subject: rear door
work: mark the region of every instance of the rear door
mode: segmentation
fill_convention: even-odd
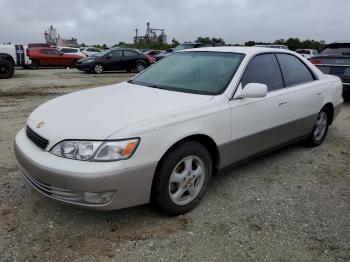
[[[243,75],[239,88],[243,89],[249,83],[259,83],[268,85],[268,93],[266,97],[262,98],[256,98],[234,99],[230,101],[231,112],[232,116],[232,141],[226,145],[223,151],[223,164],[226,165],[243,159],[255,154],[271,148],[289,140],[289,123],[291,118],[290,105],[290,97],[287,91],[284,87],[282,75],[276,57],[273,53],[258,55],[251,59]]]
[[[291,112],[292,116],[291,123],[291,133],[293,139],[311,133],[315,118],[319,111],[323,105],[323,98],[325,90],[323,88],[320,82],[304,62],[297,57],[291,54],[279,53],[277,56],[282,72],[286,88],[290,94],[291,104]]]
[[[124,50],[123,53],[123,58],[122,69],[130,69],[128,70],[135,69],[136,67],[136,63],[140,58],[138,53],[134,51]]]

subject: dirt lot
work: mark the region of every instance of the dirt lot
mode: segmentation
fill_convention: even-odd
[[[13,141],[16,133],[24,124],[29,113],[40,104],[54,97],[74,91],[127,80],[132,75],[124,73],[110,73],[99,76],[82,73],[75,70],[57,69],[33,70],[17,70],[14,79],[0,80],[0,261],[274,261],[350,261],[350,104],[345,104],[341,114],[330,129],[328,138],[322,146],[312,149],[297,145],[288,147],[216,176],[205,198],[199,207],[189,214],[173,218],[166,217],[145,206],[110,212],[93,212],[66,206],[45,198],[32,189],[21,176],[17,168],[13,150]]]

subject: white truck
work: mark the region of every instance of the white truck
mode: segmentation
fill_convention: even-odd
[[[14,67],[17,66],[26,67],[30,67],[31,63],[30,59],[27,55],[27,46],[21,45],[0,45],[0,79],[10,78],[13,76],[14,72]]]

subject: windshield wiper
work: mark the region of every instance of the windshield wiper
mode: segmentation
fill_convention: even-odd
[[[169,90],[168,88],[154,84],[141,82],[136,81],[132,80],[128,80],[127,82],[133,84],[140,85],[153,88],[161,89],[165,90]]]

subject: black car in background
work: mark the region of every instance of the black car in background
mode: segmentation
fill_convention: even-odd
[[[321,53],[311,58],[310,61],[320,69],[323,73],[337,76],[341,78],[343,83],[343,97],[348,100],[350,99],[350,41],[348,42],[337,42],[327,45]]]
[[[161,53],[157,55],[154,56],[155,60],[158,61],[163,58],[168,56],[175,52],[186,49],[196,48],[205,47],[211,47],[215,46],[215,44],[211,44],[195,43],[184,43],[176,46],[171,52]]]
[[[76,68],[82,71],[90,72],[100,74],[106,71],[114,71],[125,70],[129,72],[135,71],[140,72],[142,71],[155,61],[153,58],[144,54],[136,49],[120,48],[112,48],[101,52],[90,57],[83,58],[79,60],[76,65]]]

